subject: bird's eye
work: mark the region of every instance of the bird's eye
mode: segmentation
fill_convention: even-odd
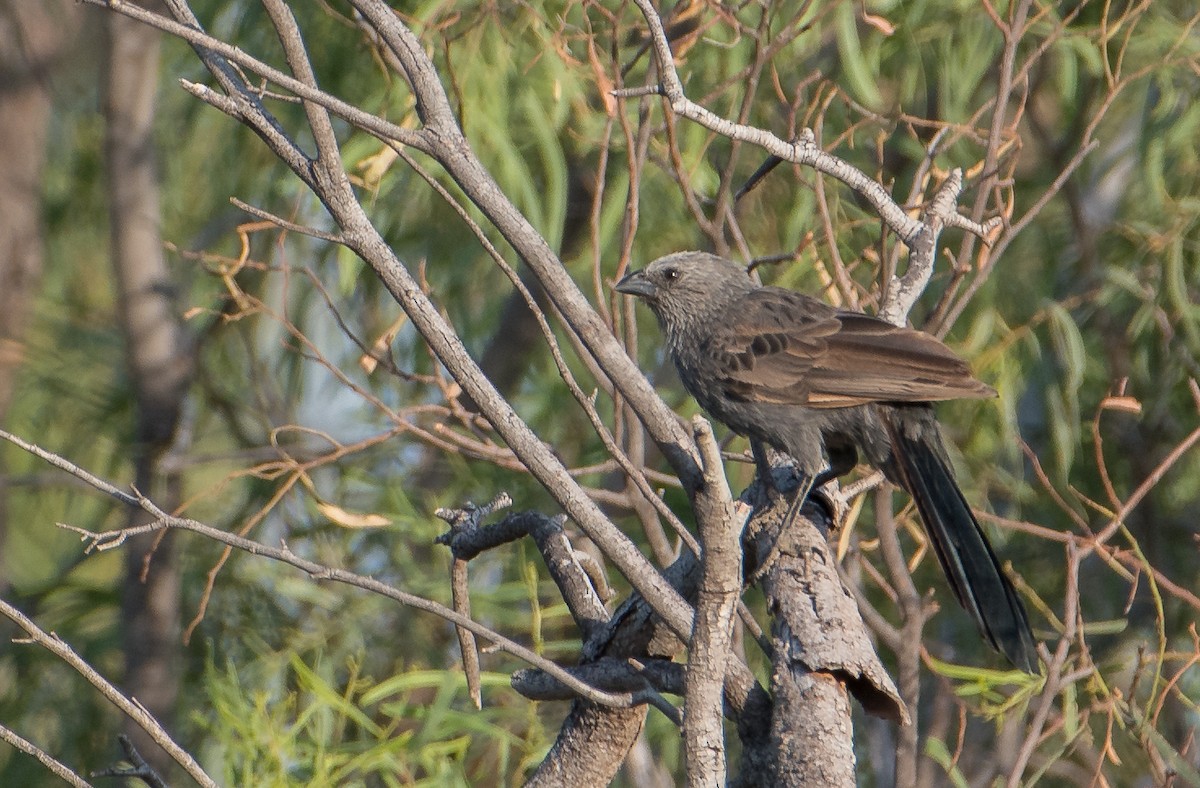
[[[664,279],[669,282],[678,280],[680,276],[680,271],[675,268],[668,268],[663,271]]]

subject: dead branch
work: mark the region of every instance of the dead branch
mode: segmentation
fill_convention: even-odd
[[[55,655],[82,676],[126,715],[133,720],[199,784],[208,788],[217,788],[217,783],[209,776],[192,756],[176,743],[163,727],[136,700],[127,697],[83,659],[64,641],[56,635],[44,631],[7,601],[0,599],[0,613],[11,620],[28,634],[28,641],[42,646]]]

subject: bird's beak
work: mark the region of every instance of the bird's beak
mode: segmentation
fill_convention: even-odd
[[[615,290],[624,294],[648,298],[656,295],[656,287],[645,275],[644,270],[638,270],[629,273],[615,285]]]

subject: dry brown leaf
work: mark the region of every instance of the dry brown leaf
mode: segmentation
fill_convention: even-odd
[[[363,514],[350,512],[333,504],[317,502],[317,509],[333,523],[343,527],[357,529],[382,527],[390,524],[390,520],[382,515],[367,513]]]

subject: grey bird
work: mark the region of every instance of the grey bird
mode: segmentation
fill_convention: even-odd
[[[713,418],[740,434],[790,455],[811,485],[828,463],[828,475],[842,475],[857,465],[859,455],[913,497],[954,595],[974,620],[985,640],[1022,671],[1036,672],[1037,654],[1026,611],[958,486],[930,402],[952,399],[994,397],[995,391],[975,378],[962,359],[932,335],[856,312],[840,310],[804,294],[781,288],[759,286],[738,264],[704,252],[683,252],[663,257],[624,277],[614,289],[644,299],[657,318],[684,387]]]

